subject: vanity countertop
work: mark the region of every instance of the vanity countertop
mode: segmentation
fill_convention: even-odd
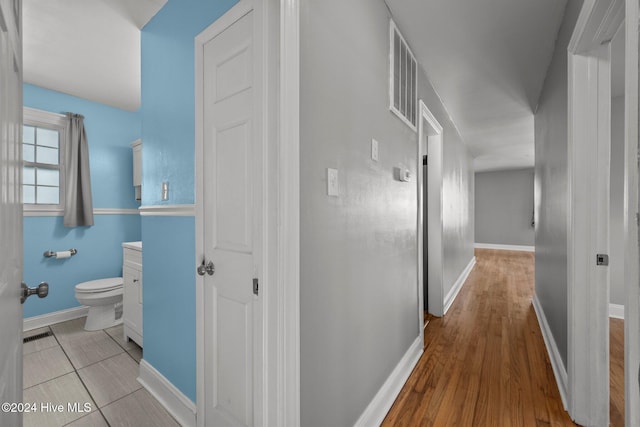
[[[142,250],[142,243],[141,241],[137,241],[135,242],[123,242],[122,245],[123,248],[128,248],[140,251]]]

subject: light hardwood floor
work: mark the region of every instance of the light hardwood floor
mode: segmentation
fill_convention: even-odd
[[[477,264],[452,307],[444,318],[432,318],[425,330],[425,351],[423,355],[384,421],[383,426],[569,426],[575,425],[564,411],[532,303],[534,280],[534,259],[532,253],[485,250],[476,250]]]
[[[624,321],[617,319],[610,319],[610,426],[615,427],[624,427],[624,355]]]

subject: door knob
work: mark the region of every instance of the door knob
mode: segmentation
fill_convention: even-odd
[[[40,298],[44,298],[48,295],[49,285],[45,282],[40,283],[37,287],[33,288],[29,288],[23,281],[21,284],[21,303],[23,304],[28,297],[35,294]]]
[[[205,260],[203,260],[201,265],[197,268],[197,271],[198,275],[203,276],[207,274],[211,276],[215,273],[215,266],[212,261],[209,261],[205,266]]]

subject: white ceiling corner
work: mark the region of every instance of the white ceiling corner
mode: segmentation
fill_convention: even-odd
[[[553,53],[567,0],[386,0],[395,20],[446,107],[474,159],[476,171],[520,168],[534,166],[534,124],[533,115]]]
[[[140,105],[140,29],[160,10],[167,0],[49,0],[45,1],[23,0],[23,62],[24,82],[131,111],[137,110]]]

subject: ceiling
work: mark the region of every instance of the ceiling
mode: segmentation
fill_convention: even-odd
[[[534,166],[534,112],[552,55],[566,0],[386,0],[395,20],[446,107],[474,159],[476,172]],[[160,10],[167,0],[23,0],[24,74],[25,82],[132,111],[140,107],[140,29]]]
[[[534,167],[534,113],[552,55],[567,0],[385,0],[396,22],[448,111],[474,159],[475,171],[482,171]]]
[[[160,10],[167,0],[23,0],[23,76],[25,82],[134,112],[140,105],[140,29]]]

